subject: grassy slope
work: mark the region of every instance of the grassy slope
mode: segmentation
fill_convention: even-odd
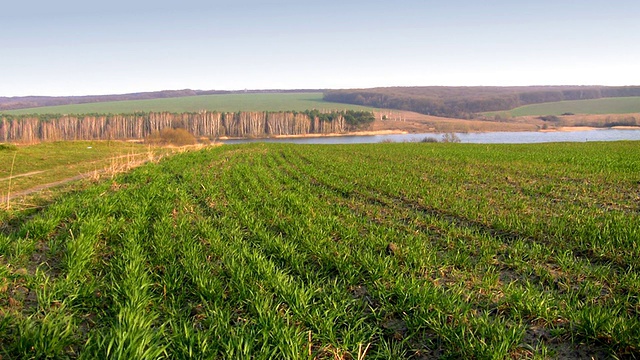
[[[640,266],[638,192],[640,149],[637,142],[526,145],[390,144],[319,146],[260,144],[221,147],[175,156],[56,202],[32,218],[14,221],[0,232],[0,309],[0,355],[7,358],[81,357],[88,358],[186,358],[194,354],[206,358],[358,358],[364,351],[367,359],[412,358],[583,358],[632,355],[640,356],[638,304],[640,293]]]
[[[361,110],[370,108],[354,105],[325,102],[322,98],[322,93],[265,93],[263,94],[237,94],[209,95],[175,98],[129,101],[107,102],[46,107],[5,111],[1,113],[10,114],[52,114],[117,113],[130,113],[140,111],[146,112],[155,111],[184,112],[196,112],[202,110],[207,110],[223,112],[250,111],[299,111],[311,109],[318,109],[337,110],[348,109]]]
[[[4,201],[11,183],[11,193],[15,193],[41,185],[54,182],[111,166],[120,166],[129,161],[141,160],[148,156],[150,151],[154,154],[158,154],[161,149],[149,148],[143,145],[114,141],[71,141],[65,142],[44,143],[35,145],[19,146],[1,145],[0,152],[0,176],[0,195]],[[10,174],[14,177],[9,181]]]
[[[512,116],[532,116],[555,115],[560,115],[564,113],[585,114],[624,114],[640,112],[640,97],[622,97],[620,98],[609,98],[585,100],[567,101],[527,105],[504,112],[490,112],[485,114],[490,115],[494,115],[500,113],[508,113]]]

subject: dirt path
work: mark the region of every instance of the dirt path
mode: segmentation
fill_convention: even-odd
[[[7,177],[3,178],[0,178],[0,181],[4,181],[11,180],[17,178],[29,176],[39,174],[49,170],[42,170],[40,171],[36,171],[20,174]]]
[[[114,156],[109,158],[96,160],[88,162],[86,164],[93,164],[102,162],[113,161],[118,159],[129,158],[133,158],[138,157],[142,155],[144,156],[148,156],[148,153],[141,152],[141,153],[126,154],[122,155]],[[42,170],[29,172],[27,173],[19,174],[3,178],[0,178],[0,181],[6,181],[22,177],[25,177],[39,174],[52,170],[48,169],[49,170]],[[82,174],[78,176],[83,176]]]
[[[112,164],[100,170],[95,170],[49,183],[35,186],[29,189],[18,191],[9,195],[5,194],[0,194],[0,206],[18,198],[28,196],[37,192],[69,183],[75,181],[91,178],[102,177],[103,174],[111,175],[128,171],[145,163],[158,161],[170,153],[165,153],[153,155],[147,152],[142,152],[138,153],[126,154],[116,156],[102,160],[91,161],[89,164],[105,161],[112,161],[126,158],[130,160],[125,163]],[[202,145],[173,147],[171,154],[202,148]],[[41,170],[12,176],[12,177],[0,179],[0,181],[12,179],[18,177],[24,177],[41,173],[52,170]],[[220,144],[209,145],[212,146],[219,146]]]
[[[95,170],[53,182],[45,184],[38,185],[32,188],[12,193],[8,197],[4,194],[2,202],[9,202],[17,198],[26,196],[51,188],[66,184],[71,182],[94,177],[107,173],[116,173],[123,172],[123,169],[113,169],[111,166],[100,170]],[[157,160],[163,156],[156,156],[152,158],[148,158],[134,162],[127,163],[125,167],[128,170],[141,165],[147,162]],[[12,178],[38,174],[49,170],[45,170],[41,171],[37,171],[13,176]],[[127,157],[131,155],[123,155],[107,159],[108,160],[118,159]],[[136,155],[148,155],[140,153]],[[98,162],[99,161],[95,161],[91,163]],[[7,181],[10,178],[6,178]]]
[[[27,196],[40,191],[50,188],[62,185],[70,182],[83,179],[91,176],[96,173],[93,170],[92,172],[78,175],[76,176],[64,179],[54,182],[46,184],[39,185],[35,187],[25,190],[13,193],[7,198],[6,195],[3,200],[6,201],[10,201],[20,197]],[[106,170],[101,170],[100,173],[104,172]]]

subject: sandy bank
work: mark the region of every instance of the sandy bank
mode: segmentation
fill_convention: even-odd
[[[617,130],[640,130],[640,126],[624,126],[602,127],[578,126],[567,126],[561,127],[551,129],[547,129],[539,130],[541,132],[574,132],[581,131],[602,130],[612,129]]]
[[[414,130],[410,131],[398,129],[388,129],[382,130],[362,131],[343,133],[313,134],[285,135],[278,135],[262,138],[250,138],[255,140],[262,139],[309,138],[337,137],[358,136],[392,135],[411,134],[432,134],[437,135],[447,133],[446,131],[438,131],[433,128],[428,128],[421,131]],[[625,126],[603,127],[579,126],[566,126],[548,129],[530,129],[526,130],[518,129],[483,130],[463,131],[451,131],[458,133],[481,133],[504,132],[574,132],[611,129],[620,130],[640,130],[640,126]],[[242,140],[246,138],[225,137],[221,137],[217,140]]]
[[[610,128],[613,128],[611,129],[624,130],[640,130],[640,126],[615,126]]]
[[[313,134],[289,135],[278,135],[274,138],[299,138],[322,137],[326,137],[349,136],[369,136],[382,135],[403,134],[407,134],[407,131],[399,130],[378,130],[374,131],[360,131],[344,133]]]
[[[589,131],[593,130],[602,129],[602,128],[591,127],[587,126],[568,126],[564,127],[561,127],[549,129],[542,129],[538,131],[541,132],[570,132],[585,131]]]

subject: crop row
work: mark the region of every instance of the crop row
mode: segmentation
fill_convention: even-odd
[[[440,358],[539,358],[569,356],[638,356],[640,349],[639,291],[640,149],[635,142],[606,144],[486,145],[436,144],[387,144],[346,146],[246,145],[221,147],[180,155],[141,168],[58,201],[35,216],[15,219],[1,231],[0,355],[12,358],[68,357],[75,358]]]

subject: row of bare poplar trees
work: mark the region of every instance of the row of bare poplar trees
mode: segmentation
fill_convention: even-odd
[[[349,130],[349,126],[338,112],[332,121],[324,121],[304,113],[286,112],[250,112],[224,113],[203,111],[198,113],[173,113],[163,112],[125,115],[79,115],[41,116],[35,115],[13,116],[0,116],[0,141],[6,142],[27,143],[43,141],[74,140],[96,140],[143,139],[153,132],[166,128],[184,128],[195,136],[213,139],[221,137],[263,137],[279,135],[289,135],[343,133]]]

